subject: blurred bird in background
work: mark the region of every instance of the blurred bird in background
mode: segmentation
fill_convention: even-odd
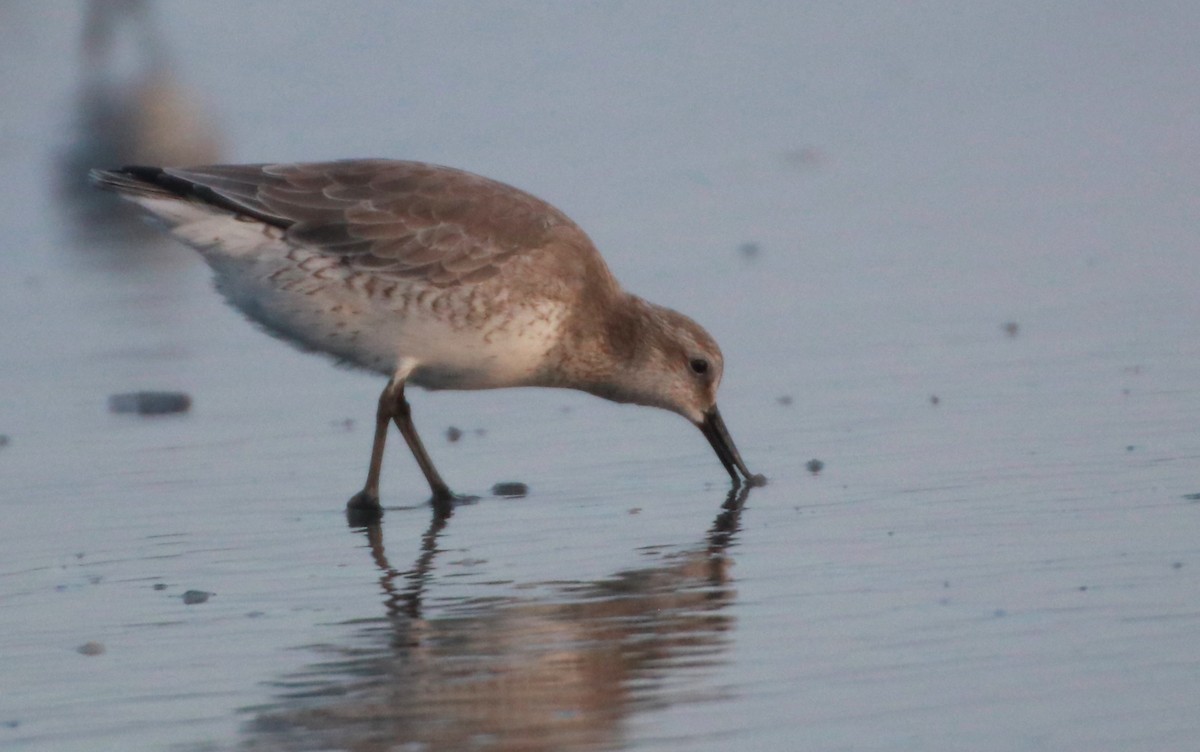
[[[220,162],[222,148],[216,123],[199,97],[181,83],[154,20],[153,8],[148,0],[91,0],[86,11],[80,46],[80,80],[70,144],[61,159],[59,188],[71,215],[73,231],[93,241],[103,241],[127,263],[157,259],[180,259],[186,255],[156,252],[160,235],[147,229],[140,215],[114,196],[92,190],[87,180],[88,169],[98,164],[158,164],[172,166]]]

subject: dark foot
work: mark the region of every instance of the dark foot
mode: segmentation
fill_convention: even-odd
[[[478,502],[480,497],[469,495],[461,495],[446,491],[447,492],[436,493],[432,496],[429,502],[433,509],[436,516],[443,517],[449,517],[453,512],[454,508],[459,506],[472,504]]]
[[[763,474],[755,474],[745,479],[745,482],[748,487],[762,487],[767,485],[768,479]]]
[[[352,527],[363,527],[377,522],[383,517],[383,509],[377,495],[364,490],[354,495],[347,504],[346,509],[347,520]]]

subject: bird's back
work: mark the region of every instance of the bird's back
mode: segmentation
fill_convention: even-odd
[[[474,388],[535,383],[544,356],[554,345],[580,301],[614,295],[618,285],[585,234],[557,208],[512,186],[456,169],[408,161],[352,160],[309,164],[223,165],[189,168],[134,167],[93,173],[93,180],[139,204],[166,222],[177,237],[200,249],[217,273],[217,286],[231,303],[275,334],[305,348],[326,352],[345,362],[384,372],[413,367],[412,382],[436,388]]]

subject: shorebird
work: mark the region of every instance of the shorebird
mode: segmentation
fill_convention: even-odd
[[[221,165],[186,168],[135,166],[90,172],[93,182],[143,207],[163,222],[175,237],[198,249],[215,273],[216,285],[227,301],[264,329],[302,348],[329,354],[339,361],[390,376],[378,402],[372,451],[365,486],[347,504],[351,512],[380,515],[379,478],[388,427],[394,421],[429,483],[435,504],[446,505],[456,498],[434,466],[415,429],[404,389],[409,383],[429,389],[479,389],[526,386],[574,388],[617,402],[652,406],[675,412],[699,427],[736,486],[764,484],[765,478],[748,471],[717,409],[716,396],[723,372],[723,356],[714,339],[691,318],[623,291],[588,236],[560,210],[522,190],[466,171],[411,161],[347,160],[304,164]]]

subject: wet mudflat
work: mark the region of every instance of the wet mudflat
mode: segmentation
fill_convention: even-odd
[[[151,8],[178,83],[221,131],[225,161],[403,156],[463,166],[525,187],[561,206],[589,231],[626,287],[694,315],[718,337],[727,360],[721,410],[748,463],[772,483],[734,497],[704,438],[677,417],[552,390],[411,394],[415,418],[452,487],[482,498],[441,521],[431,514],[418,470],[394,436],[383,471],[383,525],[349,528],[341,507],[363,482],[379,377],[340,370],[262,335],[220,302],[197,258],[62,192],[62,154],[78,144],[81,10],[29,4],[0,9],[0,54],[5,66],[0,323],[0,747],[19,749],[1074,750],[1189,749],[1200,730],[1194,709],[1200,678],[1200,473],[1200,309],[1193,134],[1200,121],[1192,11],[1076,16],[1040,5],[958,13],[931,6],[868,19],[763,4],[751,13],[714,7],[571,10],[517,4],[473,13],[367,4],[372,23],[347,21],[341,5],[313,6],[283,26],[273,9],[227,2]],[[112,395],[179,391],[192,399],[186,412],[148,416],[110,411]],[[319,28],[336,56],[299,43]],[[494,496],[496,483],[526,483],[524,496]]]

